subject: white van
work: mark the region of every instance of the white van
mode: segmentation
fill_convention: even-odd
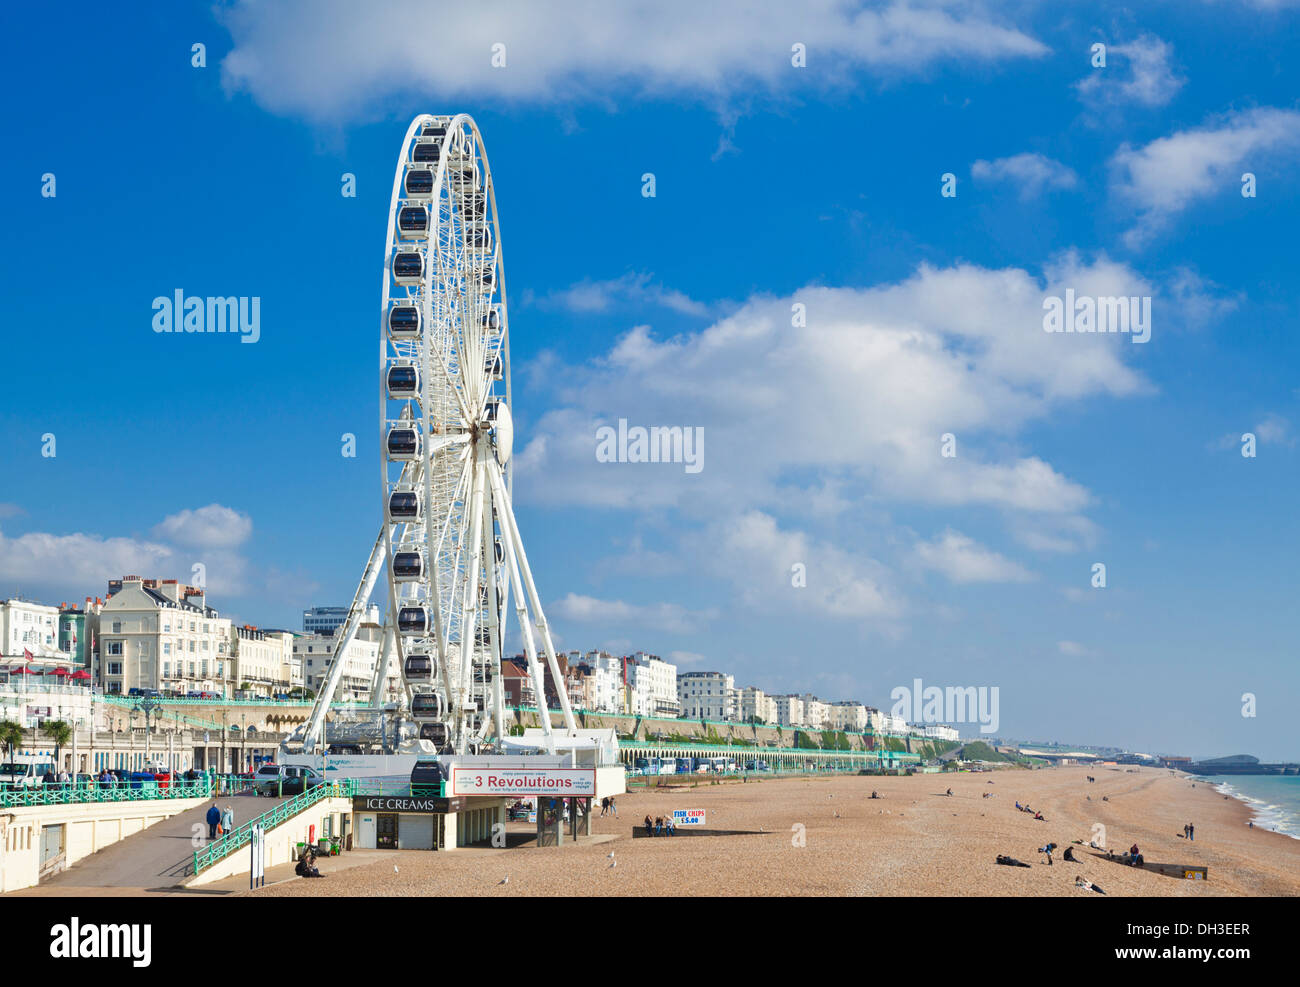
[[[0,788],[34,788],[42,786],[44,774],[54,771],[54,765],[48,755],[25,755],[19,754],[0,762]]]

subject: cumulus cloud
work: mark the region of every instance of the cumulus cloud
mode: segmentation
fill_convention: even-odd
[[[1017,582],[1027,581],[1033,577],[1024,568],[990,549],[980,545],[968,536],[948,528],[943,534],[928,542],[920,542],[915,547],[916,560],[924,567],[940,573],[955,583]]]
[[[781,527],[773,516],[754,510],[717,522],[705,541],[710,546],[709,559],[716,574],[730,580],[741,601],[754,609],[804,612],[823,616],[845,618],[889,618],[901,614],[902,602],[887,584],[888,576],[882,565],[859,554],[845,552],[832,544],[816,540],[804,532]]]
[[[801,86],[848,85],[859,72],[891,76],[922,71],[942,62],[998,64],[1008,59],[1041,57],[1049,51],[1042,43],[993,17],[984,5],[968,0],[898,0],[861,5],[829,0],[698,3],[693,0],[574,0],[559,7],[518,0],[486,0],[466,5],[397,0],[360,5],[342,0],[290,0],[278,4],[246,0],[217,10],[234,43],[221,65],[226,89],[246,92],[271,112],[333,121],[379,114],[397,98],[416,95],[439,102],[468,99],[534,105],[589,100],[607,103],[616,93],[699,98],[715,103],[760,92],[784,98]],[[791,68],[791,46],[797,42],[806,46],[808,69]],[[505,68],[492,65],[493,45],[505,45]]]
[[[1169,102],[1186,81],[1175,73],[1171,65],[1173,50],[1171,45],[1152,34],[1145,34],[1130,42],[1108,45],[1106,49],[1107,63],[1105,67],[1094,68],[1074,86],[1080,99],[1094,110],[1128,104],[1150,107],[1162,106]]]
[[[75,597],[102,593],[109,579],[129,573],[171,570],[176,564],[175,549],[165,544],[126,537],[103,537],[95,534],[75,533],[62,535],[32,531],[11,539],[0,532],[0,579],[15,586],[62,588]]]
[[[1240,192],[1243,171],[1257,172],[1280,158],[1293,158],[1300,149],[1300,112],[1268,107],[1231,113],[1202,127],[1181,131],[1153,141],[1139,148],[1123,145],[1112,158],[1112,189],[1120,201],[1136,211],[1137,222],[1125,235],[1125,242],[1132,247],[1141,246],[1166,226],[1178,214],[1202,198]]]
[[[187,509],[169,516],[154,528],[150,538],[79,533],[61,534],[34,531],[10,538],[0,531],[0,582],[69,598],[103,594],[108,580],[130,574],[187,581],[196,579],[195,566],[201,564],[207,589],[214,597],[232,597],[248,591],[250,583],[248,562],[237,549],[251,531],[251,520],[245,515],[216,503],[194,510]]]
[[[1124,266],[1102,259],[1087,264],[1071,254],[1052,265],[1042,280],[1018,269],[993,270],[967,265],[922,268],[904,281],[864,289],[809,287],[784,298],[758,296],[699,332],[658,340],[647,326],[630,329],[603,357],[579,369],[549,363],[535,384],[552,389],[558,404],[541,417],[515,462],[530,500],[638,510],[673,507],[701,516],[721,505],[779,513],[794,503],[822,518],[876,499],[1060,514],[1078,513],[1091,502],[1087,490],[1032,453],[995,456],[981,448],[980,439],[1012,440],[1021,427],[1087,396],[1138,394],[1148,387],[1114,335],[1052,335],[1042,330],[1043,298],[1073,288],[1081,295],[1148,295],[1156,289]],[[596,429],[624,418],[629,425],[701,427],[705,453],[698,474],[671,463],[597,462]],[[958,456],[940,457],[941,436],[957,435]],[[807,326],[792,326],[792,306],[803,305]]]
[[[1040,195],[1044,190],[1054,188],[1073,188],[1077,183],[1077,175],[1073,170],[1060,162],[1038,153],[1023,153],[990,161],[978,160],[973,163],[970,171],[975,180],[991,182],[1010,182],[1018,186],[1020,199],[1027,201]]]
[[[252,530],[252,522],[248,516],[232,509],[215,503],[195,510],[186,509],[165,518],[154,530],[155,535],[182,546],[204,548],[229,548],[239,545],[248,538]]]

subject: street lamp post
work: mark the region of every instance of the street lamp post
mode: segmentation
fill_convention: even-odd
[[[151,758],[150,746],[150,717],[158,712],[162,708],[162,703],[152,697],[146,697],[132,706],[133,712],[144,712],[146,724],[145,745],[146,765]]]

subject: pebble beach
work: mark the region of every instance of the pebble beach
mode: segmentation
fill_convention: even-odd
[[[257,896],[672,896],[693,895],[766,896],[873,895],[918,896],[1101,896],[1074,885],[1076,875],[1103,887],[1107,896],[1291,896],[1300,894],[1300,840],[1249,825],[1248,807],[1195,778],[1156,768],[1068,767],[906,777],[806,776],[713,784],[665,775],[659,788],[618,797],[619,818],[594,817],[591,838],[557,848],[516,845],[506,849],[466,848],[452,852],[392,851],[378,861],[330,873],[330,860],[321,860],[322,880],[290,880],[248,893]],[[707,829],[731,834],[633,839],[632,830],[646,815],[663,816],[675,809],[705,809]],[[1208,868],[1208,881],[1186,880],[1109,861],[1085,844],[1096,838],[1119,853],[1137,843],[1147,862]],[[534,827],[510,823],[511,843],[527,840]],[[1028,868],[998,866],[999,853],[1030,864]],[[1051,866],[1036,849],[1050,842],[1058,844]],[[1015,808],[1017,800],[1044,814],[1041,821]],[[1064,847],[1071,845],[1079,863],[1062,861]],[[1195,824],[1195,841],[1182,837],[1185,823]]]

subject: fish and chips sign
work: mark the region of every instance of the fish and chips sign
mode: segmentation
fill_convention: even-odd
[[[594,797],[596,790],[596,772],[594,768],[543,768],[539,769],[474,767],[453,765],[451,772],[451,794],[455,796],[511,796]]]
[[[700,827],[705,826],[706,810],[700,809],[693,809],[689,810],[672,810],[672,816],[674,827],[685,827],[689,826]]]

